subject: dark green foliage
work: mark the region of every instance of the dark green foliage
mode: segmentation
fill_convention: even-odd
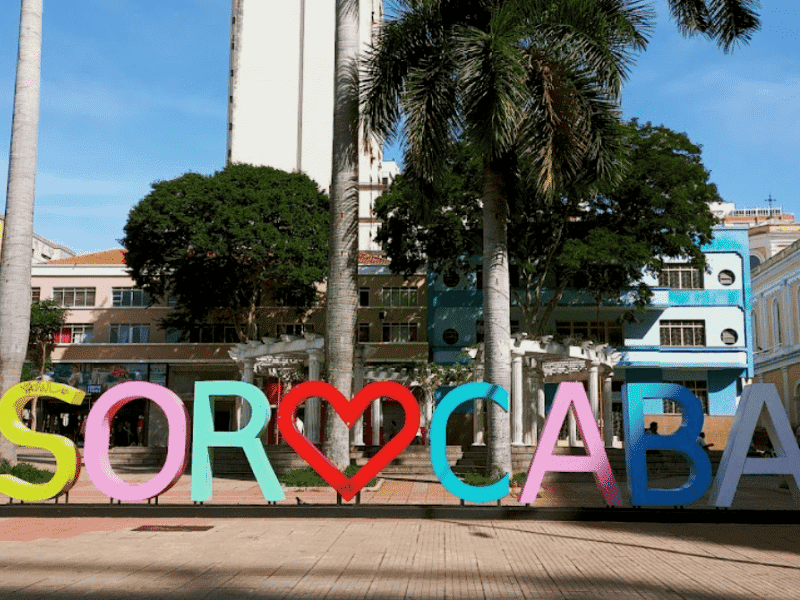
[[[0,474],[8,474],[13,475],[27,482],[36,484],[49,482],[55,473],[49,471],[38,469],[26,463],[19,463],[12,467],[7,460],[3,460],[0,464]]]
[[[325,487],[329,485],[319,474],[310,467],[299,468],[292,470],[278,477],[281,484],[292,487]],[[359,466],[350,464],[344,471],[344,476],[351,477],[359,470]],[[374,487],[377,483],[377,478],[374,478],[368,482],[367,487]]]
[[[41,300],[31,304],[30,330],[27,353],[27,358],[32,364],[27,373],[34,377],[41,377],[49,363],[50,355],[55,344],[54,337],[63,328],[68,309],[59,306],[55,300]],[[22,381],[26,381],[23,376]]]
[[[662,126],[641,125],[635,119],[621,129],[626,148],[626,170],[620,183],[601,182],[597,187],[576,184],[554,199],[546,199],[523,177],[505,180],[505,188],[509,198],[509,258],[520,272],[520,284],[514,296],[525,314],[529,334],[542,334],[552,310],[568,287],[590,291],[596,303],[619,302],[622,291],[631,290],[624,303],[633,308],[649,302],[651,290],[639,282],[643,272],[658,273],[663,257],[686,257],[701,269],[705,265],[700,246],[709,242],[714,219],[707,204],[720,198],[701,159],[701,148],[691,143],[688,137]],[[376,212],[384,222],[377,234],[396,271],[408,273],[427,264],[438,273],[467,268],[467,258],[482,253],[482,235],[480,213],[480,160],[459,143],[446,162],[448,169],[440,192],[400,177],[391,190],[376,202]]]
[[[260,338],[254,311],[258,306],[281,305],[308,308],[316,298],[315,284],[325,278],[327,270],[327,240],[329,220],[329,200],[306,175],[240,164],[231,165],[211,176],[189,173],[173,180],[154,183],[151,191],[130,213],[121,242],[127,250],[126,262],[135,281],[155,299],[171,296],[177,301],[177,309],[163,324],[182,329],[210,318],[235,323],[240,340]]]
[[[515,474],[514,474],[511,480],[512,483],[523,484],[527,481],[528,472],[519,472]]]

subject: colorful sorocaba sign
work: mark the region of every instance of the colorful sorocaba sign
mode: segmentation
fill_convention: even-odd
[[[712,481],[711,465],[707,454],[696,441],[704,423],[701,403],[688,389],[670,383],[623,385],[623,406],[628,486],[633,506],[684,506],[699,500],[711,487],[710,504],[722,507],[730,506],[742,474],[785,474],[796,501],[800,501],[800,453],[785,411],[773,385],[758,384],[745,387],[716,478]],[[328,383],[313,381],[296,386],[283,398],[278,409],[278,426],[287,443],[347,501],[353,497],[414,439],[421,420],[417,401],[405,387],[393,382],[370,383],[349,401]],[[93,484],[107,496],[127,501],[145,500],[163,493],[175,484],[187,466],[189,451],[189,417],[184,403],[170,390],[152,383],[127,381],[106,391],[93,406],[86,421],[84,456],[85,467]],[[192,452],[191,500],[204,501],[212,498],[211,452],[218,447],[242,447],[266,501],[284,500],[284,494],[259,438],[270,419],[270,406],[262,390],[241,381],[196,382],[191,436]],[[608,505],[623,504],[588,398],[581,383],[561,383],[547,419],[519,499],[521,503],[535,503],[545,472],[591,472]],[[347,477],[296,429],[294,415],[298,406],[310,397],[321,397],[330,403],[348,427],[352,427],[371,402],[385,396],[400,403],[406,413],[403,428],[351,478]],[[40,501],[66,493],[78,478],[81,461],[77,447],[65,437],[30,430],[21,422],[22,409],[34,398],[47,395],[77,406],[83,401],[84,392],[64,384],[37,381],[17,384],[0,398],[0,432],[16,445],[48,449],[56,458],[55,476],[47,483],[33,484],[9,475],[0,475],[0,493],[19,500]],[[142,397],[156,403],[166,415],[169,431],[166,462],[159,473],[146,483],[132,484],[115,475],[109,460],[109,441],[113,417],[125,403]],[[492,502],[509,494],[509,475],[489,486],[471,486],[456,478],[446,460],[446,425],[451,414],[459,405],[481,397],[508,410],[508,392],[499,386],[477,381],[450,390],[435,410],[430,427],[430,451],[433,470],[446,489],[458,497],[471,502]],[[649,449],[680,452],[691,466],[687,484],[675,489],[653,489],[648,486],[645,454]],[[645,435],[643,401],[649,398],[674,400],[681,408],[682,422],[678,429],[670,435]],[[213,430],[213,397],[234,395],[245,399],[252,408],[252,417],[242,429],[228,433]],[[558,434],[572,407],[586,448],[586,456],[555,455]],[[767,429],[778,456],[774,458],[748,458],[747,453],[762,408],[767,410]]]

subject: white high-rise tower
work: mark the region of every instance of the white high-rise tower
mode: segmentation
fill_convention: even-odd
[[[303,172],[313,179],[326,191],[330,190],[332,157],[332,127],[334,99],[334,60],[335,0],[233,0],[232,7],[230,83],[227,156],[229,162],[270,166],[284,170]],[[375,143],[360,144],[359,177],[359,249],[378,250],[372,239],[377,225],[372,214],[374,199],[385,189],[384,180],[394,176],[394,172],[381,174],[381,148]],[[371,43],[373,33],[383,17],[383,0],[359,0],[362,48]]]

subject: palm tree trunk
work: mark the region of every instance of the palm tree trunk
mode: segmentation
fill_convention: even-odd
[[[30,327],[30,300],[31,258],[37,153],[41,63],[41,45],[43,0],[22,0],[18,58],[12,127],[7,198],[0,264],[0,375],[0,395],[19,381],[26,351]],[[0,458],[16,464],[16,446],[0,436]]]
[[[500,177],[487,160],[484,168],[483,213],[484,237],[484,272],[485,372],[486,381],[510,390],[511,378],[510,347],[510,295],[507,238],[507,203],[501,192]],[[495,403],[489,403],[489,426],[488,435],[490,475],[496,476],[511,472],[510,426],[509,413]]]
[[[357,62],[359,46],[359,6],[351,0],[336,0],[335,79],[335,100],[333,124],[333,155],[331,197],[330,250],[330,270],[327,285],[326,330],[326,363],[329,382],[349,400],[352,389],[353,364],[355,357],[355,335],[357,310],[358,236],[358,143]],[[349,429],[329,404],[326,422],[326,437],[323,450],[329,460],[342,469],[349,464]]]

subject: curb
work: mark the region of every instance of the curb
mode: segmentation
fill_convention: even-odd
[[[248,518],[269,519],[273,518],[360,519],[504,520],[572,521],[581,522],[694,523],[735,524],[800,524],[800,510],[751,510],[648,508],[541,508],[473,505],[463,506],[427,505],[372,505],[368,504],[318,505],[309,504],[297,505],[110,505],[106,504],[74,505],[13,504],[0,507],[0,517],[51,518],[176,518],[237,519]]]

